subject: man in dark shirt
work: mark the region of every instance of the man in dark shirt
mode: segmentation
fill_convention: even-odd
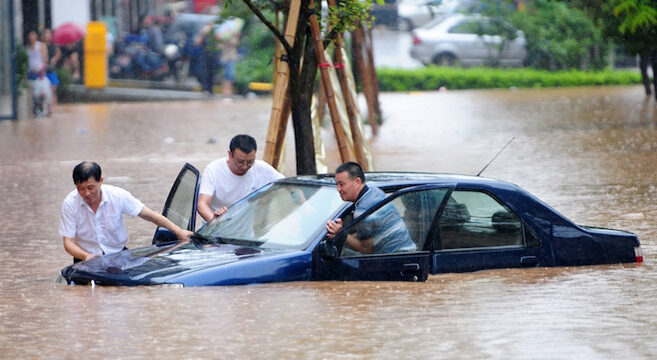
[[[362,254],[381,253],[389,253],[403,251],[415,251],[415,245],[410,236],[402,219],[393,205],[387,204],[370,215],[354,228],[346,237],[345,244],[350,248]],[[336,170],[335,179],[338,191],[343,201],[353,202],[352,207],[343,218],[336,219],[336,221],[329,220],[326,225],[327,235],[331,239],[354,219],[377,203],[385,198],[385,192],[375,187],[368,187],[365,183],[365,178],[362,168],[356,162],[348,162],[339,166]]]

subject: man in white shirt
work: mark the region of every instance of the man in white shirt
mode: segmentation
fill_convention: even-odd
[[[227,158],[221,158],[210,163],[204,170],[199,191],[197,210],[205,221],[210,221],[213,217],[222,215],[229,206],[255,190],[271,182],[284,177],[282,174],[264,161],[255,159],[257,147],[255,139],[248,135],[237,135],[231,140]]]
[[[128,240],[127,233],[122,215],[138,216],[155,224],[171,231],[182,241],[194,232],[182,229],[160,214],[156,213],[151,210],[125,190],[111,185],[103,185],[102,170],[96,162],[82,162],[73,169],[73,180],[77,189],[68,194],[62,205],[59,231],[63,239],[65,250],[74,257],[74,261],[88,260],[97,256],[123,251]]]

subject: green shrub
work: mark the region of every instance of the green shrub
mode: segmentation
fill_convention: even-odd
[[[72,75],[67,69],[63,68],[57,68],[56,71],[59,80],[59,84],[57,87],[57,96],[60,101],[64,101],[68,100],[71,96],[70,87],[74,82]]]
[[[634,71],[582,71],[578,70],[556,71],[537,70],[528,68],[510,69],[486,68],[454,68],[430,66],[422,69],[397,69],[383,68],[377,70],[380,91],[426,91],[437,90],[443,86],[448,89],[471,89],[504,88],[516,87],[520,88],[574,86],[609,85],[624,85],[641,83],[641,77],[639,73]]]
[[[513,25],[525,32],[527,52],[526,64],[535,68],[553,70],[576,69],[602,69],[606,67],[607,63],[606,55],[609,49],[608,43],[604,41],[602,32],[585,13],[566,2],[546,0],[527,1],[527,7],[524,11],[511,14],[509,19]]]
[[[18,94],[21,94],[23,90],[27,89],[28,85],[27,79],[28,71],[28,57],[26,49],[18,40],[14,43],[16,44],[15,49],[14,58],[16,69],[16,81]]]

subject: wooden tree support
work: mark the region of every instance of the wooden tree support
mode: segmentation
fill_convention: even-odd
[[[354,56],[356,60],[361,81],[368,108],[368,120],[374,134],[378,134],[378,125],[376,117],[376,107],[374,98],[375,94],[372,82],[371,70],[368,65],[371,63],[367,59],[368,53],[365,49],[366,45],[365,43],[363,26],[362,24],[353,31],[354,51],[355,52]]]
[[[372,29],[368,27],[366,35],[366,48],[367,56],[369,64],[369,73],[371,77],[371,81],[373,94],[372,94],[374,106],[375,113],[379,120],[383,120],[379,100],[379,93],[378,78],[376,74],[376,70],[374,61],[373,46]]]
[[[374,171],[374,166],[369,148],[369,144],[365,137],[363,123],[356,101],[358,94],[356,89],[356,85],[353,72],[347,54],[343,51],[343,56],[342,63],[344,67],[345,81],[347,84],[347,90],[354,101],[355,118],[355,122],[349,126],[355,126],[358,130],[359,134],[361,134],[362,142],[362,146],[360,147],[361,155],[364,155],[364,159],[361,163],[361,166],[368,171]]]
[[[328,69],[329,64],[324,53],[324,48],[319,25],[316,14],[312,12],[314,8],[314,0],[310,0],[309,9],[311,13],[309,20],[315,46],[315,50],[321,75],[322,85],[324,89],[335,134],[336,139],[342,162],[352,161],[351,156],[345,137],[335,99],[329,76]]]
[[[290,102],[288,88],[290,70],[287,62],[277,59],[275,79],[276,79],[273,94],[273,102],[263,159],[275,168],[279,168],[283,142],[285,136],[290,109]],[[299,18],[301,0],[291,0],[284,36],[287,42],[292,46],[294,45],[295,35]],[[284,49],[281,49],[281,56],[287,55]]]
[[[357,162],[362,166],[365,171],[369,170],[369,162],[364,150],[363,136],[358,121],[359,117],[357,112],[357,108],[355,100],[352,96],[345,71],[345,66],[346,56],[344,56],[344,42],[341,34],[337,34],[335,42],[335,67],[338,77],[346,107],[351,133],[353,143],[353,147]],[[337,7],[336,0],[329,0],[329,6],[333,7]]]

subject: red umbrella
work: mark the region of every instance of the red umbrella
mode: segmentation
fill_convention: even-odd
[[[52,41],[54,44],[61,45],[73,44],[83,38],[85,34],[83,29],[78,25],[72,22],[67,22],[54,29],[52,37]]]

